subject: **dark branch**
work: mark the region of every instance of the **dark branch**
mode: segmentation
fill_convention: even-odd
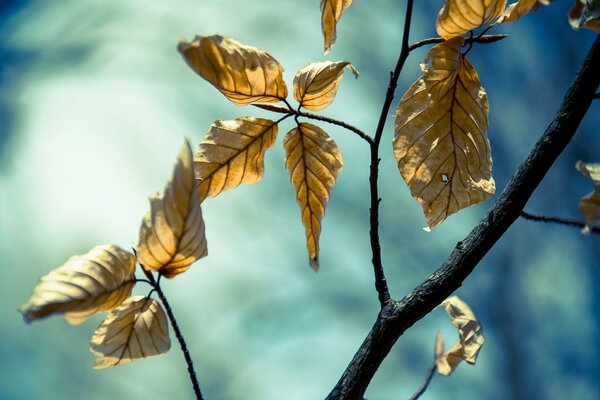
[[[600,81],[600,37],[597,37],[577,76],[568,91],[552,122],[521,165],[489,212],[462,242],[458,243],[446,262],[432,275],[401,300],[388,302],[379,314],[371,330],[327,399],[361,399],[371,379],[395,343],[404,331],[426,315],[459,287],[480,261],[519,216],[526,203],[549,169],[571,140],[591,103]]]
[[[423,382],[417,391],[413,395],[410,399],[411,400],[417,400],[425,392],[431,381],[434,375],[437,370],[437,365],[435,361],[431,364],[431,365],[428,370],[425,378]]]
[[[531,214],[525,211],[521,211],[520,215],[523,219],[539,222],[554,223],[581,228],[585,228],[585,223],[578,221],[569,219],[554,217],[550,217]],[[590,230],[591,233],[600,234],[600,228],[596,227],[592,227]]]
[[[593,97],[595,99],[599,99],[600,97],[600,91],[599,93],[595,93]]]
[[[466,43],[492,43],[504,39],[509,35],[503,34],[495,34],[493,35],[485,35],[471,38],[466,40]],[[410,45],[408,50],[411,52],[416,49],[430,44],[436,44],[441,43],[446,40],[438,36],[438,38],[429,38],[421,40]]]

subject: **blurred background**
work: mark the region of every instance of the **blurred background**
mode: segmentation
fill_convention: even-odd
[[[319,1],[249,0],[176,0],[168,2],[101,0],[1,0],[0,5],[0,316],[0,399],[186,399],[193,395],[180,349],[174,340],[169,354],[96,372],[88,344],[101,315],[73,328],[58,316],[27,326],[15,309],[27,300],[39,277],[98,244],[115,243],[126,249],[136,245],[139,225],[150,194],[162,189],[185,137],[197,145],[213,121],[246,115],[274,117],[264,110],[236,107],[189,69],[175,50],[179,40],[219,33],[266,50],[283,64],[289,86],[296,71],[312,60],[350,60],[362,74],[359,79],[344,77],[336,100],[323,114],[344,120],[372,134],[400,45],[405,1],[356,1],[338,24],[338,41],[330,55],[323,57]],[[281,125],[278,141],[267,154],[264,180],[260,184],[240,187],[203,204],[210,253],[183,275],[163,284],[187,341],[207,400],[324,398],[338,379],[372,325],[378,311],[368,236],[368,150],[365,143],[353,134],[330,125],[321,125],[334,137],[344,154],[345,166],[332,193],[321,235],[321,272],[309,270],[299,210],[283,161],[282,136],[293,126],[290,120]],[[600,399],[600,237],[582,235],[576,228],[517,221],[456,293],[473,307],[483,326],[486,340],[476,366],[461,365],[451,378],[436,376],[423,399]],[[490,97],[490,132],[498,194],[548,124],[596,35],[591,31],[572,31],[566,17],[571,2],[563,1],[492,31],[511,35],[499,43],[475,46],[469,55]],[[394,114],[390,113],[382,147],[381,224],[383,259],[393,297],[400,298],[429,276],[446,258],[457,241],[463,239],[491,205],[493,200],[458,213],[430,233],[424,232],[425,217],[398,174],[391,148]],[[380,369],[365,395],[369,400],[406,399],[419,387],[431,362],[436,331],[441,330],[450,346],[458,335],[443,310],[436,310],[404,334]],[[589,181],[574,170],[575,161],[600,162],[599,101],[592,106],[573,143],[554,166],[527,206],[529,212],[579,219],[578,200],[593,189]],[[417,1],[410,41],[435,36],[435,17],[443,1]],[[401,78],[395,101],[419,75],[426,48],[411,54]],[[135,293],[145,294],[148,290],[140,284]]]

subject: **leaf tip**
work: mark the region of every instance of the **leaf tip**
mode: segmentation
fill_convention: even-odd
[[[316,272],[320,271],[319,270],[320,265],[319,264],[318,256],[314,256],[316,257],[311,257],[309,260],[309,264],[312,269]]]

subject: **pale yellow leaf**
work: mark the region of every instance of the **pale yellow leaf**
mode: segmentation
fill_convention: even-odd
[[[151,211],[145,215],[140,228],[139,242],[136,249],[139,263],[146,269],[158,271],[167,278],[171,278],[185,271],[197,260],[207,255],[207,242],[200,204],[198,189],[195,183],[193,167],[193,157],[189,142],[186,141],[178,156],[176,165],[171,178],[166,185],[162,196],[155,194],[150,197]]]
[[[450,317],[452,322],[458,330],[459,336],[459,340],[449,349],[436,359],[437,368],[439,373],[443,375],[450,375],[455,369],[459,363],[463,360],[472,365],[476,363],[477,356],[484,342],[483,333],[479,322],[470,307],[464,302],[456,296],[452,296],[441,303]]]
[[[575,166],[577,170],[587,177],[590,178],[595,186],[600,186],[600,164],[585,163],[581,161],[578,161]]]
[[[446,3],[439,13],[437,18],[436,27],[437,33],[445,39],[450,39],[454,37],[461,36],[466,33],[490,22],[501,15],[505,7],[507,0],[446,0]]]
[[[135,283],[134,271],[135,267],[135,256],[115,245],[96,246],[84,255],[71,257],[65,264],[41,278],[28,302],[19,308],[26,322],[45,317],[54,314],[63,314],[68,321],[73,324],[79,324],[92,315],[99,312],[115,308],[128,297]]]
[[[344,68],[348,67],[357,78],[359,72],[348,62],[344,61],[336,62],[325,61],[312,63],[301,69],[296,75],[294,79],[294,91],[295,99],[299,102],[301,106],[307,109],[317,111],[321,110],[328,106],[335,98],[339,84],[344,72]]]
[[[214,197],[222,192],[242,184],[248,184],[255,183],[261,180],[264,172],[264,152],[273,145],[277,134],[277,123],[263,118],[241,117],[234,120],[217,120],[212,124],[194,156],[194,165],[195,177],[199,184],[200,202],[209,197]]]
[[[284,139],[284,146],[286,157],[286,167],[290,174],[290,179],[297,192],[297,201],[301,209],[302,221],[305,227],[310,266],[318,271],[319,263],[318,257],[319,247],[319,237],[321,229],[321,221],[325,213],[325,208],[337,176],[343,167],[342,155],[334,141],[324,130],[312,124],[303,122],[289,132]]]
[[[507,22],[514,21],[520,18],[525,15],[530,13],[536,10],[540,7],[549,5],[552,0],[520,0],[516,2],[511,4],[506,7],[497,23]]]
[[[93,335],[89,348],[96,358],[94,369],[100,369],[110,367],[141,359],[166,353],[170,348],[170,342],[167,318],[160,304],[153,299],[141,296],[129,297],[121,306],[111,312],[101,323]]]
[[[459,210],[476,204],[492,196],[495,190],[495,183],[491,175],[492,163],[487,135],[488,121],[488,103],[487,96],[472,65],[460,52],[464,39],[454,38],[433,47],[427,57],[423,75],[408,90],[397,107],[393,146],[399,169],[413,196],[422,204],[428,225],[431,229]]]
[[[444,346],[443,336],[441,332],[438,332],[436,336],[435,344],[434,349],[434,360],[436,360],[440,358],[443,354]]]
[[[321,0],[320,7],[322,16],[321,17],[321,25],[324,41],[325,54],[328,54],[335,43],[337,38],[336,29],[337,24],[345,10],[352,5],[352,0]]]
[[[255,102],[276,102],[287,98],[287,87],[282,75],[284,69],[274,58],[267,53],[257,48],[244,45],[231,38],[216,35],[207,37],[197,36],[192,43],[183,42],[179,43],[178,49],[190,67],[219,90],[231,101],[237,105],[245,105]]]
[[[588,234],[592,228],[600,218],[600,164],[587,164],[579,160],[576,164],[576,169],[592,181],[596,188],[594,191],[585,196],[580,200],[579,207],[582,214],[585,220],[585,226],[583,230],[583,234]]]
[[[587,28],[600,32],[600,0],[576,0],[569,13],[569,22],[574,29]]]

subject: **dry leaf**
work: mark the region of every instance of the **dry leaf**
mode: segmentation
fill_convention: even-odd
[[[592,228],[600,218],[600,164],[586,164],[579,160],[576,164],[576,169],[582,173],[585,176],[592,180],[595,186],[595,190],[582,198],[580,201],[579,206],[581,212],[584,217],[585,222],[585,226],[582,232],[585,234],[589,234]]]
[[[284,69],[272,56],[257,48],[244,45],[231,38],[214,35],[215,36],[203,37],[197,36],[192,43],[180,42],[178,49],[190,67],[224,94],[230,101],[240,106],[255,102],[276,102],[287,98],[287,87],[282,75]]]
[[[583,27],[591,29],[600,32],[600,0],[576,0],[569,13],[569,22],[574,29],[579,29]]]
[[[336,31],[336,26],[344,11],[352,5],[352,0],[321,0],[320,8],[322,13],[321,24],[324,41],[325,54],[328,54],[335,43],[337,38]]]
[[[536,10],[540,7],[549,5],[552,0],[520,0],[516,2],[511,4],[506,7],[497,23],[509,22],[514,21],[520,18],[525,15],[530,13]]]
[[[437,18],[436,27],[437,33],[445,39],[450,39],[454,37],[460,36],[489,22],[501,15],[507,0],[447,0],[445,5],[440,11]]]
[[[325,213],[325,208],[337,176],[343,167],[342,155],[334,141],[324,130],[310,123],[300,123],[297,128],[292,129],[284,138],[284,146],[286,157],[286,167],[290,174],[290,179],[297,192],[297,201],[301,208],[302,220],[305,227],[310,266],[318,271],[319,263],[318,259],[319,245],[318,241],[321,229],[321,221]]]
[[[344,61],[336,62],[325,61],[312,63],[301,69],[296,75],[294,79],[294,91],[295,99],[299,102],[301,106],[307,109],[317,111],[321,110],[328,106],[335,98],[339,84],[344,72],[344,67],[348,67],[357,79],[358,75],[357,70],[348,62]]]
[[[172,278],[188,269],[195,261],[207,255],[207,242],[205,234],[205,227],[200,206],[199,194],[195,182],[193,168],[193,157],[189,142],[187,140],[178,155],[177,162],[172,177],[166,186],[162,196],[155,194],[150,197],[151,211],[145,215],[140,228],[139,242],[136,249],[139,263],[146,269],[158,271],[167,278]]]
[[[492,196],[495,190],[495,184],[491,174],[491,156],[487,137],[488,119],[488,103],[487,96],[472,65],[460,52],[464,39],[454,38],[433,47],[426,58],[429,66],[422,66],[424,74],[409,89],[400,101],[396,113],[394,151],[402,177],[407,183],[413,196],[422,204],[429,228],[441,223],[445,218],[461,209],[478,203]]]
[[[273,145],[277,134],[277,123],[263,118],[241,117],[234,120],[218,120],[213,123],[194,156],[194,165],[195,177],[199,182],[200,202],[209,197],[213,197],[224,191],[236,187],[241,184],[248,184],[255,183],[261,180],[264,172],[264,152]]]
[[[167,319],[163,310],[159,303],[153,299],[141,296],[135,296],[127,299],[122,305],[111,312],[101,323],[93,335],[90,345],[91,352],[96,356],[95,369],[101,369],[165,353],[170,349],[170,342]]]
[[[441,332],[438,332],[436,336],[435,344],[434,349],[434,360],[438,360],[443,355],[443,351],[444,345],[443,336]]]
[[[484,339],[481,327],[476,317],[468,305],[456,296],[452,296],[441,303],[450,317],[452,322],[458,330],[459,336],[459,340],[448,350],[439,357],[436,357],[436,363],[438,371],[441,375],[450,375],[456,368],[459,363],[463,360],[472,365],[474,365],[481,347],[484,343]]]
[[[99,312],[115,308],[128,297],[135,283],[134,271],[135,267],[135,256],[115,245],[96,246],[84,255],[71,257],[65,264],[41,278],[28,302],[19,308],[26,322],[45,317],[54,314],[62,314],[72,324],[79,324],[92,315]]]

